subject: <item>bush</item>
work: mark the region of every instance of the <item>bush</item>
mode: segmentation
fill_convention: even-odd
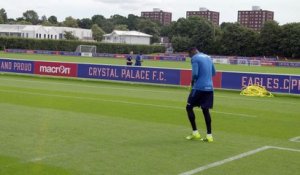
[[[76,41],[70,40],[52,40],[36,39],[20,38],[4,37],[0,37],[0,49],[3,50],[4,48],[9,49],[18,49],[39,50],[62,51],[67,51],[74,52],[76,49],[78,45],[96,45],[97,47],[97,52],[102,53],[112,53],[125,54],[131,52],[129,51],[133,51],[136,53],[141,52],[144,54],[157,53],[161,53],[165,51],[165,49],[163,46],[151,45],[141,45],[119,44],[105,43],[93,42],[89,42],[74,40]]]

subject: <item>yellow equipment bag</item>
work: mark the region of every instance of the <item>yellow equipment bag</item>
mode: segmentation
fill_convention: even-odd
[[[243,88],[240,94],[241,95],[248,96],[252,96],[267,97],[274,97],[274,95],[272,93],[265,89],[266,88],[260,85],[250,85],[252,86],[248,86],[244,88]]]

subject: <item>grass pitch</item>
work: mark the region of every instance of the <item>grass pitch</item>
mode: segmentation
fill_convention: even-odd
[[[63,175],[68,174],[76,175],[87,174],[163,174],[178,174],[199,168],[206,169],[195,174],[211,175],[218,174],[258,174],[271,175],[275,174],[296,175],[300,170],[300,138],[294,142],[288,140],[300,136],[299,101],[299,96],[278,96],[274,98],[241,97],[238,92],[228,91],[215,91],[215,106],[212,112],[213,128],[215,143],[205,143],[198,141],[188,141],[183,138],[191,132],[190,125],[186,116],[185,105],[188,92],[184,88],[149,86],[144,85],[63,79],[43,78],[0,74],[0,80],[0,174],[34,175],[53,174]],[[23,59],[124,65],[125,61],[121,59],[91,58],[0,53],[0,57]],[[300,74],[300,68],[253,67],[232,65],[216,65],[218,70],[288,74]],[[190,61],[182,62],[154,61],[145,60],[143,65],[147,66],[179,68],[190,68]],[[197,108],[196,113],[198,126],[203,136],[206,131],[201,111]],[[247,156],[242,156],[246,153],[262,148],[267,145],[283,149],[269,149]],[[232,159],[238,155],[240,159]],[[233,160],[226,163],[229,158]]]
[[[214,163],[267,145],[300,150],[300,142],[289,142],[290,138],[300,136],[299,96],[278,96],[274,98],[241,97],[238,92],[226,91],[216,91],[214,108],[212,112],[213,131],[215,142],[211,143],[205,143],[198,141],[188,141],[183,138],[192,131],[186,115],[185,108],[188,91],[184,88],[149,86],[143,85],[62,79],[54,79],[0,74],[0,175],[7,175],[13,174],[22,175],[33,175],[54,174],[58,175],[73,174],[78,175],[85,174],[126,174],[165,175],[178,174]],[[205,175],[224,174],[258,174],[271,175],[276,174],[295,175],[299,174],[300,160],[300,152],[295,152],[277,149],[270,149],[196,173]],[[197,121],[201,134],[205,134],[205,126],[201,112],[197,108],[196,113]]]

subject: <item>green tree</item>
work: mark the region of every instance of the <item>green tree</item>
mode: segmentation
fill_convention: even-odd
[[[291,24],[286,24],[282,26],[282,31],[280,36],[281,40],[280,45],[280,49],[283,55],[287,57],[296,58],[300,58],[300,23],[289,23]]]
[[[248,56],[252,56],[259,55],[258,48],[257,50],[258,42],[258,33],[250,29],[244,27],[237,23],[226,23],[226,25],[221,26],[222,31],[223,33],[221,41],[222,53],[226,55],[235,55]]]
[[[138,30],[144,33],[152,35],[151,42],[152,43],[154,43],[159,42],[160,31],[159,31],[160,29],[158,24],[148,19],[140,19],[138,25]]]
[[[16,20],[12,18],[8,18],[7,23],[10,24],[15,24],[16,22]]]
[[[78,24],[80,28],[89,29],[92,27],[93,23],[91,19],[87,18],[84,18],[80,20],[79,19]]]
[[[63,23],[64,26],[68,27],[72,27],[77,28],[78,26],[77,20],[70,16],[68,17],[66,17],[64,22]]]
[[[265,23],[260,33],[259,37],[259,41],[260,45],[261,53],[266,56],[272,56],[279,55],[280,40],[281,28],[277,22],[273,21],[269,21]]]
[[[48,20],[50,23],[55,25],[58,24],[57,17],[55,16],[50,16],[48,19]]]
[[[127,18],[123,16],[116,14],[112,16],[111,16],[109,20],[115,25],[127,25]]]
[[[131,30],[137,30],[137,26],[139,18],[138,16],[131,14],[129,14],[127,20],[128,29]]]
[[[221,51],[222,46],[221,41],[223,34],[223,33],[220,27],[216,27],[215,25],[214,30],[214,38],[213,43],[210,49],[212,51],[209,51],[213,54],[223,55],[222,54],[222,49]]]
[[[39,20],[39,17],[37,13],[33,10],[27,10],[27,11],[23,13],[23,18],[24,16],[25,21],[32,23],[34,25],[38,24]]]
[[[116,30],[127,31],[128,31],[128,26],[126,25],[116,25],[114,29]]]
[[[47,21],[43,21],[41,24],[41,25],[46,26],[53,26],[52,22],[51,24],[47,19]]]
[[[192,27],[191,25],[192,29],[190,32],[191,32],[192,44],[201,50],[207,53],[213,53],[211,52],[212,48],[214,39],[214,25],[205,19],[197,17],[190,17],[188,20],[190,24],[194,24]]]
[[[2,19],[2,23],[7,23],[8,17],[7,19],[7,14],[5,10],[6,9],[1,8],[0,11],[0,19]]]
[[[172,45],[173,49],[177,51],[178,52],[185,52],[189,49],[188,48],[192,47],[192,41],[189,37],[173,36],[171,41],[172,43]]]
[[[199,17],[190,17],[186,19],[182,18],[178,19],[175,23],[171,24],[171,29],[168,30],[172,35],[168,37],[177,36],[178,36],[190,38],[191,42],[191,45],[195,46],[201,50],[202,51],[210,54],[213,46],[214,38],[214,27],[211,23],[204,19]],[[186,46],[181,46],[184,47]]]
[[[28,21],[24,21],[26,20],[22,17],[18,17],[20,18],[16,18],[16,20],[14,24],[18,24],[27,25],[31,25],[32,23]]]
[[[182,18],[178,19],[172,26],[171,24],[172,28],[172,35],[174,36],[191,37],[192,35],[192,31],[191,33],[192,27],[193,26],[188,26],[190,22],[189,23],[190,19],[189,21],[190,18],[186,19],[185,18]]]
[[[102,22],[104,23],[100,26],[105,32],[106,33],[111,33],[112,32],[114,28],[114,24],[110,21],[109,20],[106,20]]]
[[[23,20],[19,21],[17,21],[16,24],[27,25],[31,25],[33,23]]]
[[[103,37],[103,35],[106,33],[96,24],[94,24],[91,29],[92,31],[93,39],[97,41],[102,41]]]
[[[106,32],[104,33],[110,33],[112,32],[114,28],[114,24],[108,19],[107,20],[104,16],[100,15],[94,15],[92,18],[92,23],[95,24],[96,24]]]
[[[16,18],[16,22],[20,21],[24,21],[25,19],[22,17],[18,17],[20,18]]]
[[[44,14],[41,18],[41,22],[44,22],[48,20],[46,16]]]
[[[235,23],[225,23],[221,25],[221,29],[223,33],[221,40],[221,43],[222,53],[226,55],[237,55],[239,52],[240,54],[240,40],[242,40],[242,32],[241,27],[239,24]]]
[[[1,15],[0,17],[0,24],[4,24],[4,21]]]
[[[172,38],[173,35],[172,30],[173,25],[171,24],[172,25],[162,26],[162,27],[160,31],[161,36],[166,36],[170,38]]]
[[[67,40],[77,40],[79,39],[75,36],[74,36],[72,32],[66,31],[64,33],[64,38]]]
[[[244,34],[243,38],[244,38],[241,45],[243,46],[241,49],[241,53],[238,55],[245,56],[260,56],[261,54],[259,47],[259,33],[253,30],[246,28],[244,28],[245,33]]]
[[[102,26],[105,20],[106,20],[104,16],[100,15],[94,15],[91,19],[93,24],[97,24],[100,28]]]
[[[42,16],[40,21],[41,25],[45,26],[49,26],[53,25],[50,23],[45,15]]]

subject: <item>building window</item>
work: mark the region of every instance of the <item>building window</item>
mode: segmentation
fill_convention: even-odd
[[[27,32],[26,34],[26,38],[28,38],[29,34]]]
[[[38,38],[38,34],[36,34],[36,38]]]
[[[46,38],[46,34],[44,34],[44,40]]]
[[[41,34],[39,34],[39,38],[41,38]]]

